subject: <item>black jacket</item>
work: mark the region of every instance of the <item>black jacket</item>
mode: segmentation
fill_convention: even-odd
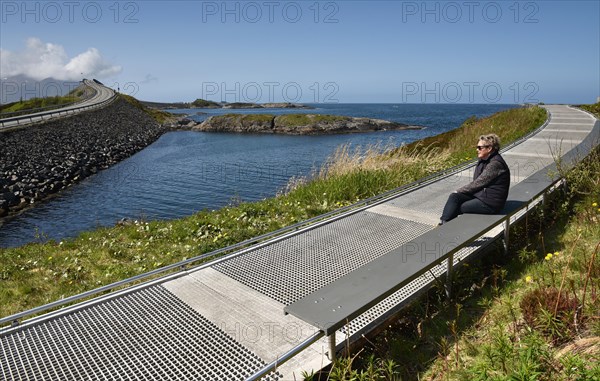
[[[474,177],[472,182],[458,189],[457,192],[471,195],[477,198],[493,209],[497,214],[504,206],[507,198],[510,185],[510,171],[506,163],[499,153],[495,151],[485,160],[479,160],[474,173]]]

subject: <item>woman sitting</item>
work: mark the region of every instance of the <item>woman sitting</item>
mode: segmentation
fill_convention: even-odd
[[[475,170],[472,182],[458,189],[450,195],[442,213],[440,225],[455,218],[460,214],[468,213],[475,214],[492,214],[500,212],[504,206],[507,198],[510,185],[510,171],[507,164],[499,153],[500,145],[500,139],[496,134],[481,135],[477,147],[477,153],[479,160]]]

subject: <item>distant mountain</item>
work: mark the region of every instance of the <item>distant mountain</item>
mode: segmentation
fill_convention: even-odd
[[[22,75],[17,76],[0,78],[0,104],[5,104],[19,101],[21,99],[26,100],[37,97],[44,97],[61,95],[65,95],[75,88],[79,86],[80,82],[74,81],[63,81],[50,78],[39,81],[32,79]]]

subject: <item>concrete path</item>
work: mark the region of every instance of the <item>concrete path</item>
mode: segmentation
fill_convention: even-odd
[[[148,288],[62,316],[0,333],[0,380],[29,379],[158,379],[243,380],[315,333],[315,328],[283,312],[284,306],[293,302],[433,228],[437,223],[448,193],[471,180],[473,167],[464,171],[347,217],[246,253],[237,257]],[[545,106],[551,114],[551,120],[545,128],[534,136],[503,154],[511,169],[513,185],[547,165],[579,143],[592,131],[596,120],[585,113],[566,106]],[[405,301],[423,284],[432,281],[428,274],[391,296],[352,322],[336,336],[340,342],[367,330]],[[322,339],[278,369],[269,379],[302,380],[301,372],[319,369],[328,364],[327,343]],[[474,251],[482,243],[478,240],[466,253]]]

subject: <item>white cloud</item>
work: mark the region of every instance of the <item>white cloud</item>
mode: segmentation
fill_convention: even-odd
[[[83,77],[92,78],[105,78],[121,73],[122,67],[105,62],[97,48],[90,48],[86,51],[70,59],[61,45],[43,42],[37,38],[28,38],[25,50],[20,52],[14,52],[0,49],[0,72],[3,77],[22,75],[38,80],[42,80],[50,77],[59,80],[79,80]]]

